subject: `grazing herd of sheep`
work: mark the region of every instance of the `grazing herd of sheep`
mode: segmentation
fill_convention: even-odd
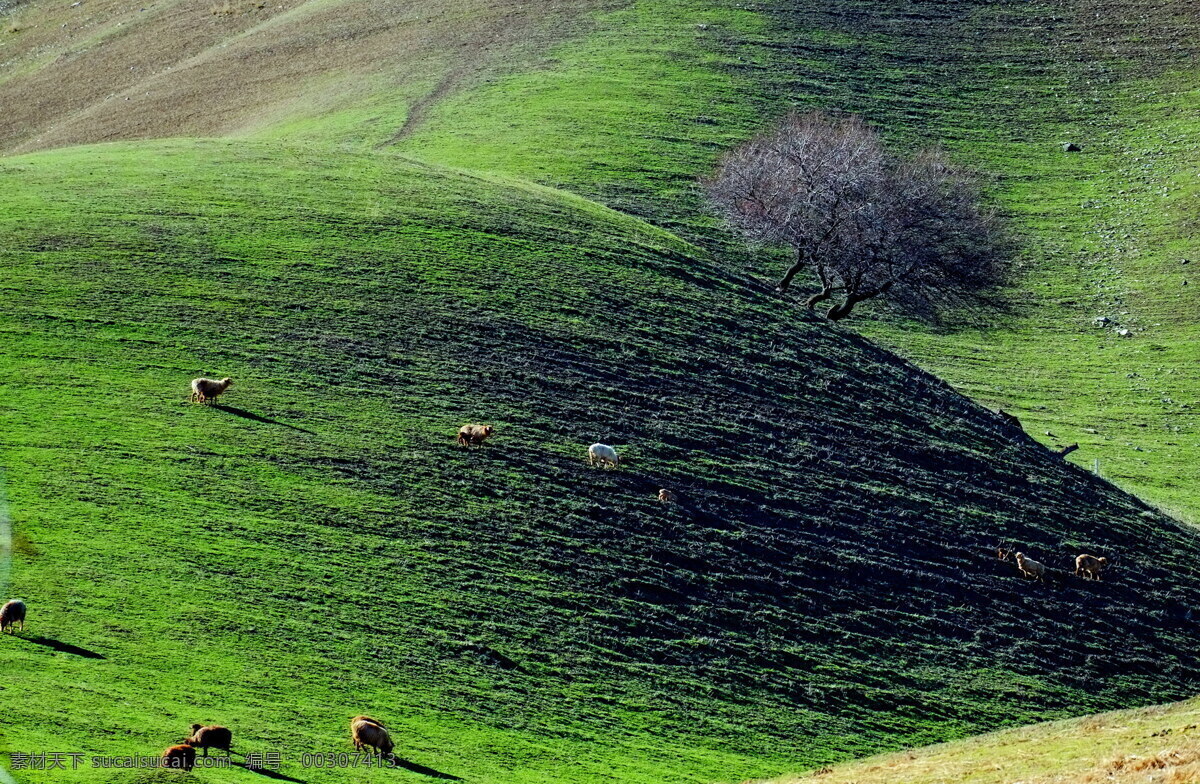
[[[458,432],[457,443],[463,447],[480,446],[493,434],[494,429],[491,425],[468,424],[462,426]],[[613,447],[600,443],[594,443],[588,449],[588,461],[590,466],[598,465],[609,468],[618,468],[620,464],[619,455]],[[674,499],[674,493],[665,489],[659,492],[659,500],[665,501]]]
[[[199,724],[193,724],[189,735],[180,743],[167,747],[161,756],[160,767],[189,771],[195,767],[198,748],[207,757],[209,748],[223,750],[228,758],[232,753],[232,732],[229,728],[218,725],[203,726]],[[350,719],[350,734],[355,750],[361,752],[368,749],[375,754],[394,763],[394,743],[382,722],[367,716],[359,715]]]
[[[232,731],[225,726],[192,724],[189,736],[182,742],[169,747],[162,753],[161,764],[165,767],[190,771],[195,766],[197,748],[207,757],[209,748],[224,750],[228,757],[232,752]],[[394,762],[394,744],[387,729],[380,721],[360,714],[350,720],[351,741],[358,752],[367,749]],[[997,547],[997,555],[1001,561],[1014,562],[1022,576],[1042,582],[1054,571],[1021,553]],[[197,378],[192,381],[190,401],[202,404],[210,404],[232,386],[232,378],[219,379]],[[15,598],[0,607],[0,633],[19,626],[24,631],[27,608],[23,601]],[[459,429],[456,442],[465,448],[480,447],[495,433],[492,425],[466,424]],[[596,442],[587,449],[588,465],[613,469],[620,468],[620,458],[614,447]],[[1108,565],[1108,558],[1082,554],[1076,558],[1074,575],[1089,580],[1100,580],[1100,574]],[[676,503],[679,497],[671,490],[664,488],[658,491],[657,500],[663,503]]]
[[[210,748],[224,750],[228,757],[232,752],[232,733],[229,728],[218,725],[205,726],[193,724],[189,735],[181,742],[167,748],[161,756],[161,767],[190,771],[195,767],[198,748],[207,756]],[[360,715],[350,719],[350,736],[355,749],[360,752],[366,749],[394,762],[394,744],[387,729],[382,722],[368,716]],[[229,378],[220,379],[196,378],[191,383],[190,402],[210,405],[231,387],[233,380]],[[495,433],[492,425],[468,424],[460,428],[457,435],[457,443],[465,448],[480,447]],[[23,632],[27,608],[24,602],[15,599],[0,607],[0,632],[19,625]],[[620,465],[620,458],[614,447],[596,442],[587,451],[589,465],[617,469]],[[664,488],[657,493],[657,500],[663,503],[674,503],[679,499],[674,491]]]
[[[196,378],[191,383],[191,402],[206,404],[212,403],[232,385],[233,379],[228,377],[220,380],[204,378]],[[494,434],[494,427],[490,425],[468,424],[460,428],[457,437],[457,443],[464,447],[479,447]],[[608,468],[617,468],[621,465],[619,455],[613,447],[600,443],[595,443],[588,448],[588,465],[598,465]],[[663,488],[658,495],[660,501],[667,502],[676,500],[675,493]]]
[[[189,735],[182,743],[168,747],[162,754],[162,767],[189,771],[195,766],[196,756],[196,749],[203,749],[204,756],[208,756],[208,748],[223,749],[228,757],[232,754],[232,733],[229,728],[218,725],[203,726],[199,724],[193,724]]]
[[[228,753],[231,745],[231,734],[228,729],[220,726],[204,727],[193,725],[193,734],[184,743],[170,747],[163,753],[163,766],[189,770],[195,765],[195,749],[211,747],[223,749]],[[394,744],[385,726],[379,720],[361,715],[352,718],[350,724],[351,739],[356,751],[371,749],[373,753],[389,758],[393,757]],[[232,385],[232,378],[219,379],[196,378],[192,381],[190,401],[209,405]],[[467,424],[458,429],[457,444],[465,448],[480,447],[495,433],[492,425]],[[597,443],[590,446],[587,453],[589,465],[617,469],[620,465],[620,457],[614,448],[605,444]],[[664,503],[677,502],[677,494],[663,487],[657,494],[657,499]]]
[[[169,747],[162,753],[161,767],[191,771],[195,766],[197,749],[203,750],[203,755],[208,757],[208,748],[224,750],[228,758],[232,753],[232,733],[229,728],[218,725],[204,726],[193,723],[189,736],[181,743]],[[350,719],[350,735],[355,750],[360,752],[369,749],[371,753],[394,762],[394,743],[383,723],[369,716],[359,715]]]
[[[997,551],[997,557],[1002,561],[1015,563],[1020,574],[1024,577],[1046,583],[1048,577],[1055,577],[1062,573],[1057,573],[1043,564],[1028,557],[1021,552],[1014,552],[998,546]],[[1110,565],[1107,557],[1099,557],[1088,554],[1081,554],[1076,557],[1074,575],[1083,579],[1100,581],[1102,572]]]
[[[209,748],[223,750],[228,758],[232,753],[232,732],[229,728],[218,725],[203,726],[199,724],[193,724],[189,735],[180,743],[167,747],[161,756],[160,767],[189,771],[195,767],[198,748],[207,757]],[[394,743],[382,722],[368,716],[360,715],[350,719],[350,736],[355,750],[361,752],[367,749],[394,764]]]

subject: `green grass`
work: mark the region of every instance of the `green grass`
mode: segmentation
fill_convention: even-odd
[[[855,327],[924,365],[980,401],[1014,410],[1047,445],[1082,444],[1071,460],[1091,468],[1098,459],[1102,475],[1185,519],[1194,519],[1199,480],[1193,407],[1200,404],[1200,381],[1192,361],[1198,307],[1181,260],[1200,259],[1195,210],[1200,151],[1196,141],[1194,54],[1200,21],[1182,4],[1166,4],[1149,19],[1113,6],[1097,20],[1047,2],[1008,6],[984,2],[877,4],[776,4],[761,14],[694,1],[637,3],[606,18],[604,30],[555,52],[557,67],[502,79],[446,101],[402,148],[453,165],[510,171],[582,192],[685,233],[712,236],[693,182],[722,152],[793,103],[863,113],[899,144],[942,143],[961,161],[984,172],[1024,243],[1011,314],[993,314],[982,328],[930,330],[901,320],[860,318]],[[780,264],[771,257],[751,268],[766,278],[778,277]],[[1083,154],[1064,154],[1058,145],[1072,139],[1086,145]],[[1114,318],[1113,331],[1092,328],[1097,316]],[[1117,338],[1115,328],[1132,328],[1132,338]]]
[[[242,751],[283,751],[294,778],[348,782],[413,774],[301,771],[301,752],[347,750],[346,719],[362,711],[387,718],[405,758],[476,782],[725,781],[764,776],[1023,723],[1195,694],[1196,535],[1022,437],[949,387],[860,337],[779,303],[760,282],[771,259],[745,256],[702,210],[694,181],[719,154],[792,102],[865,111],[899,144],[937,138],[985,170],[1028,241],[1016,309],[987,331],[933,330],[881,313],[852,325],[920,360],[984,402],[1014,407],[1043,442],[1081,441],[1080,460],[1172,509],[1190,510],[1194,387],[1187,302],[1178,298],[1172,258],[1194,248],[1186,116],[1180,74],[1160,69],[1078,91],[1094,35],[1045,26],[1047,7],[919,3],[903,18],[894,6],[796,4],[760,9],[669,0],[631,3],[593,17],[564,41],[456,82],[406,137],[390,142],[428,79],[387,91],[379,73],[358,86],[377,103],[271,114],[247,137],[88,146],[0,159],[0,379],[0,453],[16,536],[12,592],[31,601],[30,632],[0,639],[6,711],[0,749],[156,754],[194,721],[229,723]],[[1014,542],[1060,569],[1080,550],[1120,555],[1111,583],[1051,590],[1024,583],[989,554],[998,541]],[[1152,160],[1146,192],[1090,207],[1142,164],[1124,153],[1158,135],[1169,152]],[[187,405],[187,381],[198,375],[235,377],[223,409]],[[1115,307],[1127,301],[1134,340],[1092,330],[1087,302]],[[617,474],[586,469],[583,450],[596,439],[617,445],[629,466]],[[453,432],[465,421],[494,422],[497,440],[472,454],[453,447]],[[1156,239],[1133,260],[1110,245],[1133,225]],[[1065,156],[1056,143],[1086,131],[1084,155]],[[238,770],[197,774],[210,782],[259,780]],[[680,508],[653,501],[663,485],[681,491]],[[109,772],[84,771],[78,781],[113,781]],[[1107,634],[1079,634],[1080,617]],[[53,775],[18,771],[22,784]]]
[[[505,77],[445,99],[399,148],[406,152],[455,166],[508,172],[595,196],[635,214],[651,214],[665,225],[680,217],[680,198],[688,205],[697,175],[706,171],[715,155],[737,141],[754,122],[754,107],[739,100],[739,89],[752,89],[752,80],[728,70],[730,53],[722,41],[765,37],[766,19],[748,10],[693,0],[634,1],[623,9],[605,16],[598,31],[550,51],[551,66]]]
[[[194,720],[230,723],[245,750],[281,750],[295,766],[304,751],[345,749],[345,719],[363,711],[388,717],[407,759],[476,781],[693,781],[757,776],[1002,724],[1187,694],[1193,638],[1175,616],[1192,601],[1195,539],[1089,475],[1069,469],[933,379],[846,332],[795,319],[693,246],[636,219],[543,187],[383,156],[296,145],[182,141],[78,148],[7,159],[0,169],[5,244],[4,469],[17,534],[13,590],[31,601],[33,627],[25,639],[4,637],[7,680],[22,689],[5,728],[6,749],[155,754]],[[988,553],[998,537],[1027,542],[1059,566],[1076,547],[1122,553],[1122,582],[1050,592],[1023,583]],[[1088,606],[1128,640],[1120,652],[1062,640],[1064,625]],[[199,374],[235,377],[224,409],[188,405],[186,381]],[[584,448],[595,439],[617,443],[630,466],[617,474],[585,468]],[[496,443],[468,454],[451,443],[458,424],[480,419],[497,424]],[[1023,709],[1005,699],[1014,678],[1042,702]],[[652,499],[659,486],[677,487],[686,504],[666,509]],[[1006,631],[1034,616],[1043,631],[1018,643]],[[358,780],[345,771],[320,774],[324,780]]]
[[[199,716],[239,724],[248,749],[343,750],[346,718],[363,710],[387,715],[408,758],[478,780],[589,780],[601,769],[639,780],[662,779],[681,762],[715,771],[754,765],[742,754],[682,742],[647,749],[636,739],[661,722],[653,705],[656,679],[577,684],[566,675],[607,652],[554,646],[558,638],[600,634],[586,614],[546,613],[545,594],[558,594],[525,537],[544,534],[553,548],[559,522],[529,522],[537,487],[520,464],[535,458],[578,466],[584,443],[521,428],[534,417],[508,388],[486,391],[502,373],[527,374],[488,355],[522,336],[539,335],[568,351],[599,327],[558,297],[618,285],[683,302],[692,296],[677,281],[613,255],[613,244],[643,243],[645,256],[686,248],[664,233],[572,197],[396,161],[307,149],[183,143],[151,151],[138,147],[75,150],[8,161],[1,176],[23,186],[6,207],[6,253],[5,372],[5,466],[16,527],[28,544],[18,553],[15,588],[34,598],[36,632],[104,655],[93,660],[4,639],[24,696],[5,722],[9,750],[62,748],[107,754],[152,753]],[[239,379],[227,399],[260,420],[186,404],[186,380],[216,368]],[[500,418],[501,451],[464,455],[451,447],[457,424],[483,414]],[[494,646],[522,664],[518,673],[487,665],[468,643]],[[489,342],[463,347],[461,335],[479,331]],[[64,189],[61,171],[78,172]]]

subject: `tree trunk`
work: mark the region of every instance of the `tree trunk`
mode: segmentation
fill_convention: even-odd
[[[873,291],[863,292],[848,292],[843,302],[830,308],[826,315],[832,321],[838,321],[848,316],[856,305],[861,302],[878,296],[888,291],[895,281],[889,281]]]
[[[827,285],[819,292],[813,295],[806,300],[806,306],[809,310],[813,310],[818,303],[828,300],[832,297],[833,287]]]
[[[850,303],[848,297],[844,302],[830,307],[826,314],[827,318],[832,321],[838,321],[849,315],[854,305]]]
[[[854,294],[852,293],[847,295],[844,301],[831,307],[827,312],[827,318],[833,321],[838,321],[848,316],[856,305],[860,302],[870,298],[874,294],[870,295]]]
[[[782,293],[787,291],[793,279],[807,264],[805,257],[797,251],[797,256],[796,260],[788,270],[777,285],[777,291]]]

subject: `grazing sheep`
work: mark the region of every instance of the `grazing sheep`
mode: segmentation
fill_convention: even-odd
[[[1101,571],[1107,567],[1109,560],[1105,557],[1097,557],[1086,554],[1082,554],[1077,557],[1075,562],[1076,566],[1074,574],[1079,577],[1099,581]]]
[[[613,447],[601,443],[597,443],[590,446],[588,450],[588,457],[589,465],[594,465],[598,462],[603,466],[608,466],[614,468],[619,467],[619,457],[616,451]]]
[[[493,434],[494,430],[493,426],[487,425],[468,424],[461,427],[458,433],[457,443],[463,447],[480,446]]]
[[[203,378],[196,378],[191,383],[192,393],[190,397],[191,402],[207,403],[215,399],[226,391],[232,384],[232,378],[217,380]]]
[[[21,631],[24,631],[27,608],[24,602],[18,599],[14,599],[0,607],[0,632],[17,625],[19,622]]]
[[[1023,575],[1029,578],[1044,582],[1046,574],[1046,567],[1041,563],[1028,558],[1022,552],[1016,552],[1015,557],[1018,568]]]
[[[657,499],[663,503],[672,503],[677,502],[678,498],[677,494],[670,490],[665,488],[658,490]]]
[[[161,767],[189,771],[195,766],[196,756],[196,749],[187,743],[168,747],[164,752],[161,759]]]
[[[203,749],[203,755],[208,757],[208,749],[212,748],[225,750],[228,757],[231,753],[232,735],[231,730],[223,726],[218,725],[204,726],[194,723],[191,727],[191,734],[186,742],[197,748]]]
[[[365,747],[371,747],[378,753],[391,756],[395,745],[385,727],[375,720],[365,716],[358,716],[351,719],[350,725],[351,736],[355,749],[360,751]]]

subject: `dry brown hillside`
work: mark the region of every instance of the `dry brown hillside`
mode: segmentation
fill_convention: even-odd
[[[399,0],[81,0],[36,0],[0,6],[0,152],[19,152],[93,142],[185,136],[231,135],[371,104],[378,95],[391,109],[373,120],[393,126],[373,128],[375,139],[401,133],[407,119],[432,97],[469,83],[482,69],[499,64],[510,66],[548,42],[582,30],[589,12],[605,4],[600,0],[558,0],[546,4],[506,0],[484,4],[471,0],[432,0],[418,4]]]

